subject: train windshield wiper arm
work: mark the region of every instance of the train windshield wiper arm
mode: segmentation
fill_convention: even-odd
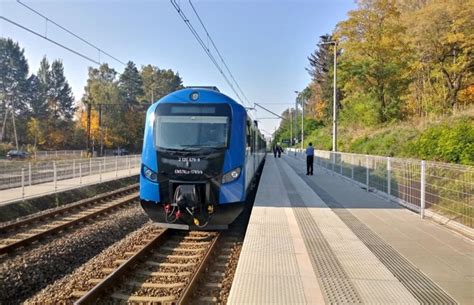
[[[166,148],[162,147],[158,149],[160,149],[166,151],[184,152],[189,151],[193,151],[198,149],[181,148]]]

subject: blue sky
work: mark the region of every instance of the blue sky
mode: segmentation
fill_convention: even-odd
[[[305,69],[308,65],[307,57],[314,49],[319,36],[332,31],[338,22],[347,18],[347,12],[357,6],[353,0],[322,0],[302,1],[280,0],[257,0],[253,1],[235,0],[195,1],[193,3],[240,86],[250,101],[265,104],[279,114],[295,99],[295,90],[301,90],[311,81]],[[162,68],[170,68],[180,73],[185,85],[216,85],[226,94],[235,98],[233,92],[198,44],[168,0],[143,1],[107,0],[63,0],[47,1],[25,0],[23,2],[123,61],[133,60],[138,66],[152,64]],[[30,72],[36,72],[41,58],[45,55],[51,60],[58,58],[63,60],[66,76],[77,100],[81,98],[87,77],[87,67],[94,64],[2,20],[0,24],[0,35],[17,41],[23,47],[30,66]],[[15,1],[0,0],[0,14],[68,46],[95,59],[99,59],[97,51],[58,29],[52,24],[47,25],[43,19],[29,11]],[[187,0],[179,0],[180,5],[195,27],[200,29]],[[278,124],[278,120],[262,120],[260,126],[271,133]],[[124,66],[101,54],[100,62],[107,62],[120,73]],[[257,118],[271,116],[259,109],[256,114]],[[288,105],[276,105],[271,103],[288,103]]]

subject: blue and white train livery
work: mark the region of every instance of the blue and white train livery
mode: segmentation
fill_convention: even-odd
[[[191,87],[171,93],[149,107],[146,118],[140,179],[140,198],[142,206],[151,219],[164,227],[183,229],[226,229],[244,209],[247,194],[257,171],[264,160],[266,144],[256,125],[247,113],[245,108],[213,87]]]

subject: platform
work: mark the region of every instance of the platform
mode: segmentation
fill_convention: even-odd
[[[130,168],[132,169],[127,169],[110,172],[106,172],[101,174],[97,174],[74,178],[69,179],[59,180],[56,183],[50,182],[40,184],[36,184],[29,186],[13,188],[2,190],[0,190],[0,205],[3,205],[18,201],[25,199],[30,199],[57,192],[65,191],[107,181],[118,179],[130,176],[138,175],[140,169],[136,168]]]
[[[228,304],[433,304],[474,304],[474,242],[428,220],[423,220],[416,214],[402,207],[384,200],[316,167],[314,176],[306,176],[304,161],[291,156],[276,159],[268,155],[263,171],[230,295]]]

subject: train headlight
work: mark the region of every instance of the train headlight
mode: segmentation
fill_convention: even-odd
[[[241,173],[241,168],[239,167],[236,168],[230,171],[223,175],[222,180],[222,184],[229,183],[238,179]]]
[[[142,170],[144,177],[153,182],[157,182],[158,181],[158,177],[156,173],[149,168],[147,166],[143,165]]]

